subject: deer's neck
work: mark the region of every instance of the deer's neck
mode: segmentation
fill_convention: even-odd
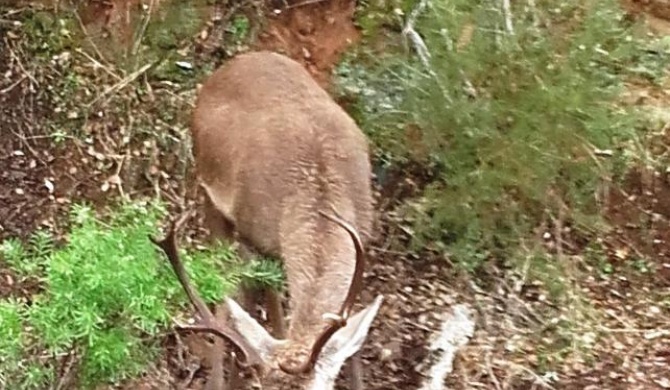
[[[323,217],[316,211],[293,223],[282,237],[282,251],[288,282],[290,298],[291,318],[288,334],[289,338],[295,340],[312,336],[320,331],[325,325],[323,314],[328,313],[337,314],[345,299],[351,283],[355,266],[355,247],[350,237],[344,229]],[[344,218],[352,219],[354,215],[346,215],[341,211]],[[324,207],[323,211],[330,211]]]

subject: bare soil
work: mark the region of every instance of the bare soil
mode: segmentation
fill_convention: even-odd
[[[667,21],[670,20],[670,2],[663,0],[625,0],[621,2],[635,15],[644,17],[646,20],[650,30],[657,34],[666,35],[670,32],[670,26]]]
[[[359,40],[360,34],[353,22],[356,3],[350,0],[308,1],[298,0],[288,1],[288,7],[272,8],[269,14],[266,29],[259,37],[256,48],[276,51],[287,55],[302,63],[322,86],[328,85],[332,69],[337,63],[342,53],[351,45]]]
[[[573,389],[670,389],[670,333],[660,332],[670,328],[670,310],[658,303],[670,297],[670,182],[664,173],[632,172],[622,188],[611,188],[606,216],[618,228],[612,237],[603,237],[607,247],[606,262],[615,268],[610,277],[593,269],[591,264],[577,264],[591,275],[579,288],[603,315],[594,361],[573,360],[557,374],[562,382],[548,386],[549,380],[533,373],[543,368],[538,345],[523,345],[513,353],[509,345],[518,333],[533,332],[553,325],[538,323],[538,313],[557,309],[538,298],[541,288],[526,280],[519,291],[510,287],[511,281],[497,268],[474,280],[451,269],[442,254],[426,251],[419,255],[397,250],[398,244],[407,241],[409,232],[393,212],[402,199],[415,194],[422,177],[410,169],[379,187],[382,218],[379,237],[371,249],[371,261],[361,302],[368,303],[379,293],[387,298],[363,351],[367,389],[419,389],[427,371],[429,338],[440,325],[440,317],[455,302],[469,302],[477,309],[477,330],[473,339],[456,360],[454,373],[447,382],[451,388],[516,389],[552,388]],[[93,120],[92,146],[66,142],[60,147],[47,137],[54,114],[49,96],[41,90],[50,84],[48,79],[31,80],[31,69],[21,62],[26,59],[0,22],[0,238],[25,237],[41,226],[61,231],[68,205],[83,199],[102,206],[117,193],[102,185],[118,172],[126,193],[139,194],[158,189],[177,205],[179,194],[191,202],[197,200],[194,191],[183,191],[185,178],[171,158],[160,156],[142,165],[142,175],[127,167],[119,171],[114,160],[90,151],[105,150],[105,138],[119,139],[118,123],[104,119]],[[281,51],[303,63],[321,84],[328,87],[330,73],[344,50],[360,38],[353,22],[354,2],[349,0],[328,0],[306,4],[296,2],[268,7],[268,21],[253,48]],[[166,337],[164,355],[144,377],[121,386],[126,389],[201,388],[206,370],[198,370],[199,360],[191,354],[174,333]],[[113,2],[91,2],[82,13],[82,22],[93,32],[105,23],[123,24],[137,1],[128,0]],[[40,288],[36,281],[17,279],[0,260],[0,297],[27,296]],[[668,29],[669,7],[666,1],[634,1],[629,4],[634,12],[649,11],[653,30]],[[646,273],[633,270],[636,258],[652,259]],[[660,95],[662,105],[670,104],[670,98]],[[154,169],[167,174],[160,182]],[[121,38],[126,36],[122,29],[115,29]]]

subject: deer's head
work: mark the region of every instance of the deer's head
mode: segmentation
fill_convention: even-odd
[[[292,388],[308,390],[327,390],[333,388],[335,380],[345,361],[361,349],[383,300],[380,294],[373,302],[358,313],[351,315],[351,310],[362,285],[363,272],[365,260],[361,241],[355,229],[337,216],[321,213],[344,228],[352,238],[356,251],[356,265],[350,287],[339,313],[326,315],[323,320],[325,325],[319,335],[305,335],[299,340],[281,340],[275,338],[234,300],[226,298],[230,321],[225,324],[218,322],[199,296],[193,289],[178,255],[175,233],[186,218],[172,224],[166,238],[161,241],[151,240],[165,252],[178,278],[192,303],[196,308],[201,319],[196,325],[179,325],[184,329],[212,334],[223,338],[231,343],[240,359],[237,364],[253,368],[256,375],[255,388],[268,389],[285,389]]]
[[[280,389],[292,384],[291,388],[298,388],[308,390],[321,390],[332,389],[336,378],[345,361],[362,347],[372,323],[382,302],[382,296],[378,296],[373,303],[349,318],[344,325],[333,332],[318,351],[318,339],[307,352],[304,344],[290,340],[279,340],[272,337],[264,328],[233,300],[228,299],[227,303],[232,321],[231,327],[246,341],[251,349],[244,352],[249,362],[254,362],[257,368],[259,386],[263,389]]]

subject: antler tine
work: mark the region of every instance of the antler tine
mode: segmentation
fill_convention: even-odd
[[[179,256],[176,241],[176,234],[186,220],[190,217],[191,212],[185,214],[176,221],[170,222],[170,227],[166,236],[163,240],[157,240],[149,236],[150,241],[162,250],[166,255],[179,281],[186,293],[190,301],[196,309],[201,319],[202,324],[192,325],[179,325],[180,328],[196,332],[210,333],[229,341],[241,354],[244,358],[243,366],[255,366],[260,365],[262,361],[260,356],[239,333],[229,327],[218,324],[215,317],[199,295],[193,288],[187,273]]]
[[[319,336],[315,341],[309,357],[307,361],[301,365],[296,367],[291,367],[280,362],[279,366],[284,372],[295,375],[304,373],[310,370],[314,367],[323,348],[336,331],[345,326],[350,315],[351,311],[356,299],[362,288],[363,282],[363,275],[365,267],[365,254],[362,242],[359,235],[353,226],[341,218],[338,212],[333,208],[334,216],[319,210],[319,214],[340,225],[351,237],[355,247],[356,255],[356,260],[354,272],[348,293],[342,305],[338,314],[339,318],[329,325]]]

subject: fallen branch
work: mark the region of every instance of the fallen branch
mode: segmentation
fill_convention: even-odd
[[[439,86],[445,99],[448,103],[452,103],[452,99],[449,91],[441,81],[431,66],[430,62],[431,54],[427,46],[422,38],[415,28],[415,24],[419,16],[425,9],[429,5],[428,0],[421,0],[415,8],[410,13],[407,19],[405,26],[402,31],[402,35],[411,42],[422,64],[430,76],[434,78],[436,82]],[[461,69],[460,73],[463,78],[465,93],[472,98],[478,98],[477,90]],[[469,27],[474,30],[474,26]],[[452,50],[451,45],[448,50]]]
[[[440,331],[434,338],[429,347],[429,350],[434,353],[440,353],[438,360],[429,370],[428,378],[421,387],[420,390],[440,390],[444,389],[444,380],[453,371],[453,362],[459,349],[465,345],[473,335],[475,324],[473,319],[471,310],[466,306],[461,304],[453,307],[452,312],[447,314]]]
[[[510,35],[514,35],[514,29],[512,19],[512,14],[511,9],[510,0],[502,0],[502,10],[505,22],[505,28],[508,34]]]
[[[430,69],[429,60],[431,55],[426,45],[421,37],[414,27],[419,16],[425,9],[428,5],[428,0],[420,0],[417,6],[410,13],[401,34],[409,39],[412,43],[422,63],[426,68]]]

